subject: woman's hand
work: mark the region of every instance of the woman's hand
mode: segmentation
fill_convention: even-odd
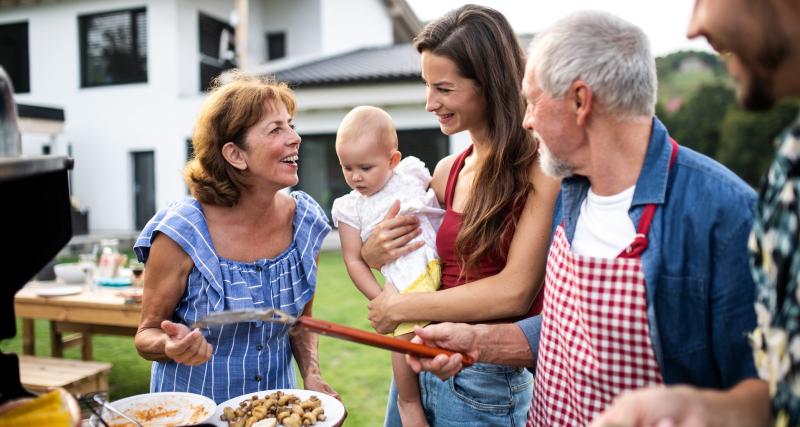
[[[419,220],[413,215],[398,215],[400,208],[400,201],[396,200],[383,219],[375,228],[361,248],[361,256],[370,267],[378,269],[382,266],[393,261],[402,256],[422,247],[425,243],[421,241],[410,244],[411,240],[420,235]]]
[[[328,384],[322,379],[321,375],[317,374],[308,374],[303,380],[305,389],[315,391],[329,395],[341,401],[340,395]]]
[[[304,385],[305,389],[315,391],[329,395],[335,398],[341,402],[342,401],[341,396],[326,383],[319,374],[315,373],[314,374],[310,374],[303,378]],[[342,425],[347,417],[347,411],[345,407],[345,411],[343,419],[335,425],[338,427]]]
[[[395,286],[390,282],[386,282],[381,293],[368,303],[368,317],[372,326],[378,333],[385,334],[394,331],[400,322],[395,319],[390,317],[392,303],[399,293]]]
[[[164,348],[165,355],[176,362],[186,365],[193,366],[203,363],[209,360],[213,352],[213,348],[198,329],[191,330],[185,325],[165,320],[161,324],[161,329],[166,333],[166,342]]]

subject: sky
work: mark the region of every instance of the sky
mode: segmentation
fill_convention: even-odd
[[[640,0],[551,0],[547,1],[535,0],[475,0],[470,2],[491,7],[503,13],[517,33],[534,33],[541,30],[554,21],[574,11],[588,9],[607,11],[623,18],[642,28],[650,39],[654,55],[660,56],[680,50],[688,49],[710,51],[710,47],[704,39],[688,40],[685,35],[694,2],[694,0],[664,0],[660,1]],[[421,21],[426,22],[468,2],[452,0],[406,0]]]

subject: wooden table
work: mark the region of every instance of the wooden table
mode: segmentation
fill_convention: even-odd
[[[131,288],[102,288],[92,291],[84,291],[78,294],[63,296],[44,297],[37,294],[36,289],[55,286],[55,282],[43,281],[29,283],[15,295],[15,314],[23,319],[23,353],[27,355],[35,355],[34,319],[45,319],[50,321],[50,333],[52,356],[63,357],[63,348],[79,344],[82,348],[82,360],[92,360],[91,334],[109,334],[134,336],[138,327],[141,310],[141,303],[128,304],[125,297],[117,295],[122,290]],[[64,339],[63,333],[76,333],[78,335]]]

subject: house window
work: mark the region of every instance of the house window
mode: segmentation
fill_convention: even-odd
[[[147,31],[146,8],[134,9],[79,16],[81,68],[81,87],[90,87],[132,83],[147,82]]]
[[[15,93],[30,93],[29,61],[28,40],[28,22],[15,23],[0,25],[0,63],[12,81]]]
[[[188,162],[194,159],[195,154],[193,145],[192,140],[191,138],[187,138],[186,141],[186,161]]]
[[[213,79],[224,71],[235,67],[235,33],[233,27],[224,22],[204,14],[200,12],[199,17],[199,44],[200,50],[199,54],[200,60],[200,91],[207,91]]]
[[[277,32],[275,33],[268,33],[266,37],[267,37],[267,54],[268,60],[273,60],[282,58],[286,56],[286,47],[285,32]]]

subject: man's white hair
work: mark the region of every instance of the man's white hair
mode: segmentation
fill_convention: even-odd
[[[571,84],[576,80],[584,80],[591,88],[595,99],[611,113],[624,120],[642,116],[653,116],[655,108],[657,87],[656,67],[648,38],[640,28],[610,13],[595,11],[582,11],[568,15],[535,36],[529,47],[528,67],[533,67],[538,84],[546,93],[557,99],[565,95]]]

